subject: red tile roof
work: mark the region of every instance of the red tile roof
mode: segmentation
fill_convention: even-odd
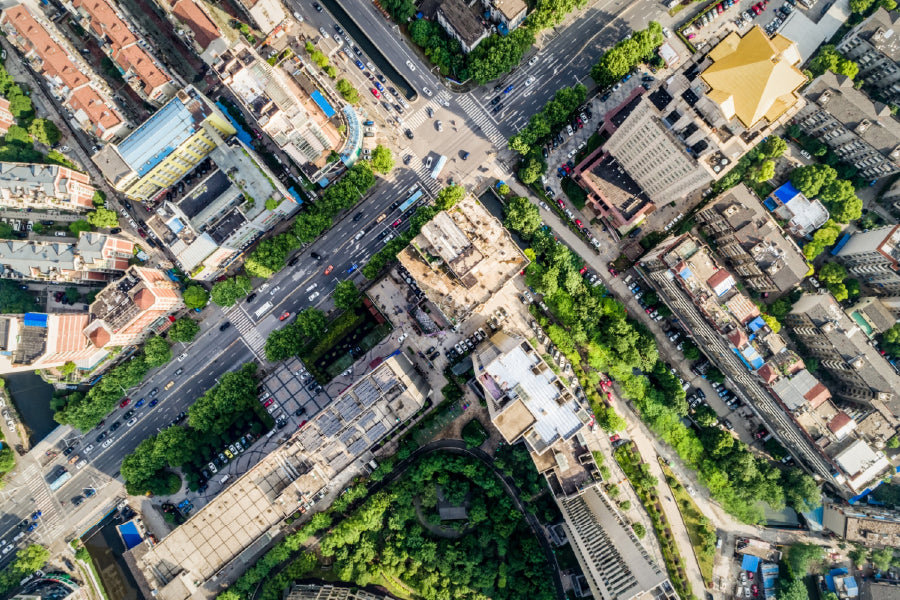
[[[75,91],[71,96],[69,100],[69,104],[73,111],[83,110],[91,122],[100,129],[102,138],[102,131],[108,131],[120,125],[122,120],[115,110],[104,102],[96,91],[89,87],[85,86]]]
[[[769,384],[775,381],[779,377],[779,373],[776,367],[769,363],[765,363],[764,365],[757,370],[757,374],[765,383]]]
[[[76,9],[83,8],[90,17],[90,26],[99,36],[107,38],[115,49],[137,42],[137,38],[130,30],[127,25],[116,13],[112,6],[104,0],[74,0],[73,5]]]
[[[103,326],[98,326],[96,329],[89,333],[88,337],[96,348],[102,348],[109,343],[111,336],[110,332]]]
[[[854,420],[848,415],[845,412],[841,411],[828,423],[828,426],[831,431],[836,434],[839,431],[849,423]]]
[[[83,332],[90,319],[88,314],[85,313],[81,314],[67,314],[55,316],[57,333],[53,339],[54,343],[53,347],[47,347],[47,353],[51,354],[76,351],[84,349],[87,341]]]
[[[816,409],[831,398],[831,392],[820,382],[813,386],[804,396],[810,404],[812,409]]]
[[[9,108],[10,106],[9,101],[4,98],[0,98],[0,133],[4,134],[8,131],[9,127],[16,123],[15,119],[12,114]]]
[[[176,17],[186,25],[193,32],[195,40],[204,50],[215,40],[221,37],[221,32],[204,11],[192,0],[177,0],[173,7],[173,11]]]
[[[60,167],[57,174],[56,187],[68,195],[71,204],[86,208],[93,208],[92,200],[95,189],[90,183],[90,179],[88,175],[65,167]]]
[[[132,44],[115,52],[114,56],[118,64],[127,71],[132,70],[137,77],[144,83],[144,93],[149,96],[153,95],[156,89],[164,85],[169,81],[169,77],[156,65],[150,55],[142,48],[136,44]]]

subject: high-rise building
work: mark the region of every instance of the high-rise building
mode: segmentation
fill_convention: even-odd
[[[144,201],[150,199],[178,181],[207,157],[211,151],[236,132],[228,120],[211,101],[189,85],[162,107],[120,143],[105,146],[93,159],[106,178],[116,189],[132,199]]]
[[[88,175],[63,166],[41,164],[0,162],[0,205],[18,208],[50,208],[74,211],[89,210],[93,208],[93,197],[95,190]]]
[[[101,291],[90,306],[91,321],[84,330],[91,342],[98,348],[110,346],[125,346],[138,343],[153,333],[164,331],[169,323],[167,317],[184,306],[178,285],[167,277],[161,270],[132,266],[121,279],[113,282]]]
[[[890,225],[863,232],[854,233],[840,248],[836,255],[839,261],[847,268],[848,272],[867,286],[890,295],[900,293],[900,235],[900,225]]]
[[[854,87],[854,80],[827,70],[806,88],[804,93],[808,101],[807,105],[796,114],[795,121],[804,133],[819,140],[833,150],[841,160],[857,168],[861,177],[871,181],[897,172],[900,159],[900,124],[893,117],[889,106],[872,100],[865,94]]]
[[[566,529],[570,543],[582,568],[592,594],[596,600],[626,600],[645,597],[649,600],[675,600],[677,596],[665,572],[650,557],[647,551],[636,537],[630,526],[626,524],[599,487],[598,482],[566,497],[557,498],[557,502],[564,517]]]
[[[879,90],[886,100],[896,104],[900,98],[900,69],[897,64],[900,60],[900,44],[897,39],[900,35],[900,15],[895,11],[889,11],[880,7],[869,17],[851,29],[836,47],[838,51],[859,66],[858,79]]]
[[[900,403],[897,398],[900,387],[900,377],[889,364],[869,342],[868,338],[857,323],[844,312],[833,296],[827,293],[803,295],[785,318],[785,325],[791,329],[793,334],[804,346],[804,355],[818,359],[821,367],[832,375],[833,382],[832,390],[838,398],[864,405],[870,405],[876,401],[882,403],[896,415],[900,415]]]

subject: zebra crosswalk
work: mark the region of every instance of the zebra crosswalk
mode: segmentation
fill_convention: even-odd
[[[467,117],[473,121],[483,132],[496,147],[503,148],[507,145],[507,140],[497,128],[489,115],[483,107],[479,105],[468,95],[460,95],[457,100]]]
[[[439,182],[431,177],[431,170],[426,166],[423,158],[418,156],[410,147],[402,153],[405,155],[409,154],[412,158],[409,166],[416,172],[420,179],[420,185],[428,190],[433,198],[442,187]]]
[[[60,532],[62,523],[55,503],[40,471],[34,464],[23,469],[22,475],[27,483],[31,495],[34,501],[34,511],[40,511],[40,526],[37,535],[46,540],[53,540]]]
[[[241,307],[236,305],[226,312],[229,319],[235,327],[241,334],[242,338],[250,349],[258,358],[263,359],[265,355],[265,340],[258,331],[255,325]]]

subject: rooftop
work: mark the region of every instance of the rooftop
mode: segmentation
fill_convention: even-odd
[[[177,0],[173,6],[173,12],[177,18],[187,26],[194,33],[194,38],[201,48],[205,49],[214,41],[222,36],[222,33],[205,12],[194,0]]]
[[[833,457],[835,461],[848,476],[848,485],[855,491],[861,490],[870,482],[890,467],[890,462],[885,456],[883,452],[873,450],[864,440],[857,439],[849,446]]]
[[[73,209],[89,209],[93,207],[92,201],[94,190],[88,175],[56,165],[24,163],[0,162],[0,196],[7,197],[28,196],[39,202],[42,198],[55,199],[64,204],[68,203]]]
[[[900,62],[900,28],[897,27],[900,20],[900,13],[893,11],[888,11],[880,6],[870,17],[858,25],[854,33],[860,37],[867,40],[878,50],[895,62]]]
[[[806,81],[806,77],[796,66],[800,61],[800,56],[794,43],[777,34],[770,39],[759,26],[755,26],[742,37],[733,32],[724,38],[708,55],[714,62],[700,76],[712,89],[707,95],[718,104],[726,118],[736,117],[745,127],[750,128],[762,120],[775,121],[798,100],[797,91]]]
[[[481,20],[477,11],[472,8],[462,0],[442,0],[438,8],[438,12],[442,14],[444,18],[464,41],[465,45],[471,47],[479,41],[485,34],[485,28],[482,24]]]
[[[789,222],[787,228],[795,235],[802,237],[809,235],[824,224],[830,216],[828,211],[818,199],[810,200],[798,190],[788,181],[773,192],[772,196],[766,200],[765,205],[776,213],[780,218]]]

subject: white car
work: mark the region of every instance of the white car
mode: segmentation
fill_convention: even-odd
[[[12,551],[14,547],[12,544],[9,544],[3,549],[2,554],[5,555]]]
[[[217,474],[218,470],[214,463],[210,462],[211,463],[208,463],[207,467],[210,471],[213,474]]]
[[[426,159],[426,164],[425,162],[426,169],[430,169],[432,165],[433,159],[430,155]]]
[[[112,444],[114,440],[111,438],[109,438],[102,443],[102,448],[107,448]]]
[[[86,453],[90,452],[94,449],[94,445],[92,444],[91,444],[84,448],[82,452]]]
[[[402,335],[398,337],[398,343],[400,343],[404,341],[408,336],[408,333],[403,333]]]
[[[180,355],[179,355],[177,360],[180,362],[186,359],[188,355],[187,352],[185,352]]]
[[[406,62],[406,66],[412,71],[414,72],[416,69],[412,62],[408,60]]]
[[[87,461],[84,459],[83,459],[76,464],[76,469],[80,469],[87,465]]]
[[[318,298],[320,294],[321,293],[317,291],[315,292],[309,296],[309,301],[311,302]]]
[[[525,86],[529,86],[534,83],[535,79],[535,77],[534,76],[530,76],[525,82]]]
[[[430,97],[433,95],[431,90],[427,87],[425,87],[423,88],[423,92],[426,96]]]
[[[538,56],[534,56],[528,61],[529,66],[532,66],[538,62],[539,58]]]
[[[539,204],[540,208],[548,211],[550,210],[548,205],[544,202],[542,200]]]
[[[137,421],[138,420],[137,417],[132,417],[126,424],[128,427],[133,426]]]
[[[270,296],[272,296],[277,292],[280,290],[280,286],[276,286],[270,290]]]
[[[328,31],[323,27],[321,27],[320,26],[319,31],[322,36],[322,37],[327,38],[329,37]]]

